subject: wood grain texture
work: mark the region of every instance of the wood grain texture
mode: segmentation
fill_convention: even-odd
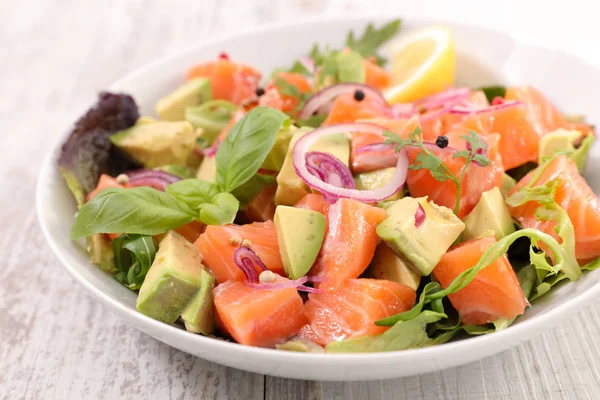
[[[249,0],[155,1],[133,0],[43,0],[19,2],[0,0],[0,231],[0,252],[3,261],[0,270],[0,399],[267,399],[271,400],[336,399],[600,399],[600,298],[565,321],[560,327],[547,332],[535,340],[490,359],[441,372],[389,381],[341,383],[297,381],[256,375],[210,363],[168,347],[124,324],[91,298],[60,268],[43,241],[34,212],[35,181],[45,152],[76,115],[92,101],[96,93],[116,79],[155,58],[215,35],[246,29],[266,22],[310,16],[362,11],[377,12],[393,10],[397,14],[410,14],[394,1],[342,0]],[[575,51],[585,51],[578,38],[599,32],[584,1],[573,1],[559,13],[549,10],[560,2],[546,2],[549,14],[526,36],[533,41],[555,28],[565,18],[579,21],[555,40]],[[515,2],[491,15],[482,2],[472,2],[467,6],[480,23],[522,29],[535,7]],[[427,1],[418,3],[434,17],[459,17],[464,7],[457,7],[456,16],[436,14],[435,2]],[[523,12],[514,14],[517,3]]]

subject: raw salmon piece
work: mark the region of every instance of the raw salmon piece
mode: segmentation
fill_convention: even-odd
[[[189,223],[174,230],[182,235],[186,239],[190,242],[194,243],[199,237],[206,227],[205,225],[196,221]]]
[[[490,104],[485,93],[481,90],[473,90],[469,95],[469,96],[466,101],[469,104],[473,106],[482,107],[488,107]]]
[[[246,345],[264,347],[273,347],[298,333],[302,326],[306,324],[307,320],[303,312],[303,300],[295,288],[274,289],[270,290],[251,288],[239,281],[228,281],[213,288],[213,296],[218,323],[236,342]]]
[[[276,88],[272,87],[272,88],[267,89],[263,95],[259,97],[258,101],[258,105],[261,106],[273,108],[281,111],[284,107],[284,101],[282,96]]]
[[[364,99],[360,101],[354,100],[354,93],[346,93],[337,97],[334,101],[331,109],[323,125],[329,125],[354,122],[359,119],[364,119],[384,117],[390,117],[390,112],[388,106],[382,102],[379,98],[375,98],[367,94]]]
[[[259,71],[250,66],[233,62],[225,58],[219,58],[218,60],[206,62],[195,66],[189,69],[187,73],[187,79],[191,79],[199,77],[205,77],[211,79],[212,99],[222,99],[230,101],[236,104],[240,104],[245,100],[253,96],[259,84],[262,75]]]
[[[317,285],[322,289],[330,289],[344,284],[346,280],[356,278],[367,268],[374,254],[378,241],[378,237],[376,233],[376,227],[386,216],[385,210],[362,203],[356,200],[342,198],[329,207],[328,218],[329,229],[324,241],[320,254],[309,274],[319,276],[324,280]]]
[[[357,150],[367,145],[384,142],[386,138],[375,133],[362,133],[354,132],[352,134],[350,159],[353,173],[358,173],[367,172],[389,167],[395,166],[397,162],[397,156],[394,150],[388,150],[364,152],[358,152]],[[360,120],[360,122],[368,123],[380,126],[402,138],[406,138],[418,127],[420,127],[418,117],[413,117],[409,119],[385,119],[381,118]]]
[[[306,209],[319,212],[327,218],[330,205],[320,194],[311,193],[306,195],[299,201],[293,207]]]
[[[552,160],[540,177],[533,186],[538,186],[557,178],[559,182],[555,195],[555,200],[568,214],[574,227],[576,243],[575,244],[577,260],[584,260],[600,256],[600,201],[583,177],[579,173],[575,162],[564,156],[558,156]],[[533,228],[538,229],[558,239],[557,235],[554,229],[555,223],[551,221],[540,221],[535,218],[535,211],[540,205],[536,202],[529,202],[522,206],[511,208],[511,215],[525,228]],[[530,182],[534,171],[527,175],[509,192],[509,196]]]
[[[287,113],[291,112],[297,108],[300,99],[297,97],[284,94],[286,89],[279,83],[278,85],[278,80],[283,80],[288,84],[297,88],[299,95],[310,94],[313,90],[311,85],[304,75],[296,73],[281,72],[277,74],[276,78],[269,83],[266,87],[267,90],[274,89],[279,92],[282,104],[280,110]]]
[[[523,86],[519,87],[510,87],[506,89],[505,100],[515,100],[525,102],[529,121],[540,137],[559,128],[568,128],[569,123],[561,112],[538,90],[530,86]]]
[[[87,195],[86,200],[87,202],[101,191],[108,188],[125,188],[127,185],[122,185],[117,182],[116,178],[111,177],[111,176],[106,174],[102,174],[99,179],[97,186],[94,190]]]
[[[284,275],[284,270],[280,255],[275,226],[271,220],[263,223],[255,223],[244,225],[238,225],[208,226],[205,231],[194,244],[199,250],[205,264],[213,273],[219,283],[231,280],[241,281],[245,279],[245,275],[239,267],[235,264],[233,256],[236,249],[244,239],[249,240],[251,244],[251,248],[271,271]]]
[[[462,323],[479,325],[491,322],[501,318],[511,319],[523,313],[528,303],[524,295],[517,277],[508,260],[508,256],[504,255],[480,271],[467,286],[455,293],[448,296],[453,306],[459,313]],[[444,255],[433,271],[434,278],[439,281],[443,288],[447,288],[460,273],[476,265],[486,250],[497,242],[494,236],[478,239],[473,239],[453,247]]]
[[[498,150],[499,135],[489,135],[484,138],[488,144],[488,156],[491,162],[486,168],[470,163],[461,184],[461,197],[458,215],[461,218],[469,213],[479,201],[482,193],[500,185],[504,171],[503,162]],[[429,170],[424,169],[418,170],[409,169],[407,177],[407,184],[412,197],[421,197],[428,196],[435,204],[447,207],[454,211],[457,193],[456,186],[452,181],[440,182],[433,178]],[[447,148],[434,150],[435,154],[442,159],[444,164],[455,176],[459,175],[465,163],[464,158],[453,158],[453,151]],[[468,133],[464,131],[456,131],[446,135],[449,139],[449,145],[459,150],[466,149],[466,142],[459,137]],[[419,150],[410,150],[411,164],[415,161]]]
[[[273,220],[276,207],[274,201],[277,185],[264,186],[261,191],[248,203],[244,210],[245,217],[251,221],[262,222]]]
[[[326,292],[309,294],[309,299],[304,306],[304,312],[310,323],[301,329],[299,336],[312,341],[321,345],[326,345],[331,342],[368,335],[376,335],[385,332],[389,327],[378,326],[373,322],[408,310],[415,304],[416,294],[414,290],[403,284],[386,280],[368,279],[350,279],[341,287],[335,290]]]
[[[384,89],[390,86],[392,79],[391,73],[386,70],[375,63],[367,59],[363,59],[363,67],[365,71],[365,84],[373,87],[377,89]]]

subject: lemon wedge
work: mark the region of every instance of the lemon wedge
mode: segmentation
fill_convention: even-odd
[[[411,102],[423,97],[442,91],[453,84],[456,66],[454,43],[451,32],[443,27],[431,27],[400,38],[388,46],[389,52],[393,55],[391,64],[392,86],[383,93],[389,104]]]

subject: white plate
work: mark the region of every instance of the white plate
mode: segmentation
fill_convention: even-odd
[[[531,308],[509,329],[496,333],[428,348],[386,353],[335,355],[306,354],[249,347],[195,335],[151,319],[137,312],[135,308],[135,295],[90,263],[83,245],[70,241],[69,234],[76,206],[55,165],[63,135],[45,161],[38,184],[37,207],[41,227],[50,247],[64,268],[97,299],[125,321],[162,342],[202,358],[229,366],[260,373],[292,378],[322,380],[366,380],[391,378],[429,372],[478,360],[507,349],[544,331],[600,293],[600,270],[586,274],[577,282],[562,286]],[[498,83],[513,84],[531,84],[543,90],[563,111],[586,114],[592,122],[600,121],[595,88],[600,87],[600,71],[572,55],[547,48],[529,46],[504,34],[469,26],[448,23],[455,36],[458,54],[457,83],[473,86]],[[134,96],[143,114],[153,114],[157,99],[181,83],[186,69],[195,63],[214,58],[221,51],[227,51],[232,58],[256,66],[266,73],[276,66],[288,65],[299,56],[306,53],[314,42],[341,45],[349,29],[361,29],[368,22],[384,23],[386,19],[376,18],[321,20],[294,25],[274,25],[258,30],[206,43],[149,65],[131,74],[111,86],[110,90],[128,92]],[[401,35],[429,25],[432,21],[405,20]],[[587,176],[596,193],[600,190],[600,171],[589,168]],[[600,156],[599,148],[593,147],[589,164],[596,165]],[[73,121],[64,121],[67,127]]]

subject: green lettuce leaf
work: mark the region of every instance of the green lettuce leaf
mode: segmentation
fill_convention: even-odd
[[[157,251],[157,247],[153,238],[149,236],[134,234],[123,234],[114,239],[112,243],[115,265],[115,279],[125,286],[133,290],[139,290],[154,260]]]

